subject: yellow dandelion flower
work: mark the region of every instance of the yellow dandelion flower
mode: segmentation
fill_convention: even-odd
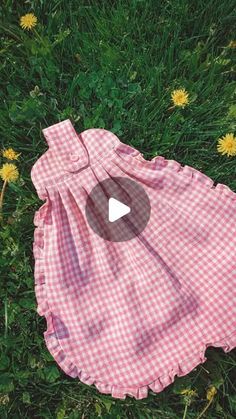
[[[175,106],[183,107],[189,103],[189,99],[188,96],[189,96],[188,92],[184,89],[176,89],[178,90],[174,90],[171,94],[171,97],[173,102]]]
[[[0,396],[0,405],[4,405],[8,404],[10,400],[8,394],[4,394]]]
[[[236,139],[233,134],[234,133],[227,133],[227,134],[218,140],[217,151],[222,154],[227,154],[227,156],[235,156],[236,154]]]
[[[228,45],[229,48],[236,48],[236,41],[235,40],[231,40]]]
[[[9,148],[2,151],[2,153],[3,157],[7,158],[9,160],[17,160],[21,153],[19,153],[15,152],[12,148]]]
[[[27,14],[21,17],[20,20],[20,26],[24,29],[31,30],[35,25],[36,27],[37,21],[37,17],[32,13],[27,13]]]
[[[180,394],[186,395],[184,394],[189,394],[190,391],[192,391],[188,388],[182,390],[181,389]]]
[[[185,395],[192,397],[196,396],[197,394],[196,390],[191,390],[193,389],[185,388],[187,389],[182,389],[184,390],[180,391],[180,394]]]
[[[214,397],[217,393],[217,391],[216,387],[212,386],[207,390],[207,400],[212,401]]]
[[[19,176],[19,172],[15,164],[10,163],[7,163],[3,164],[2,168],[0,168],[0,176],[4,181],[13,182],[17,180]]]

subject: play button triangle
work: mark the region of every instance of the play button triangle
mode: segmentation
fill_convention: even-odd
[[[130,207],[124,204],[118,200],[114,198],[110,198],[108,202],[108,218],[110,222],[113,222],[119,219],[127,214],[131,211]]]
[[[86,218],[90,227],[95,234],[106,240],[113,242],[122,242],[130,240],[140,235],[148,223],[150,218],[151,209],[149,197],[145,190],[140,183],[128,178],[115,176],[111,177],[109,176],[102,181],[97,183],[90,192],[86,201]]]

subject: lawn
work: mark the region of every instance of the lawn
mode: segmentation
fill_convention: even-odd
[[[46,328],[45,319],[37,314],[34,288],[32,243],[34,230],[33,219],[34,213],[43,203],[38,197],[31,181],[30,172],[32,165],[48,148],[41,129],[68,118],[74,123],[77,132],[94,127],[107,129],[115,133],[122,141],[139,149],[147,159],[160,155],[200,170],[217,183],[224,183],[236,192],[236,156],[219,153],[217,148],[218,140],[227,134],[236,132],[235,75],[235,2],[231,0],[182,0],[78,1],[53,0],[23,1],[3,0],[0,9],[1,23],[0,76],[0,149],[12,148],[21,155],[14,161],[19,171],[18,180],[7,183],[4,197],[0,235],[0,282],[0,323],[2,331],[0,339],[0,418],[97,418],[196,418],[200,417],[211,418],[234,418],[236,414],[236,350],[226,353],[222,349],[208,348],[206,352],[207,360],[186,376],[178,378],[162,392],[156,394],[150,391],[147,399],[138,400],[128,397],[122,401],[100,393],[95,389],[65,375],[57,365],[44,345],[43,332]],[[188,103],[184,107],[174,104],[171,95],[175,89],[184,89],[188,94]],[[38,23],[30,30],[23,29],[18,22],[27,13],[34,13]],[[2,154],[0,158],[0,167],[7,162]],[[215,390],[210,395],[209,387]]]

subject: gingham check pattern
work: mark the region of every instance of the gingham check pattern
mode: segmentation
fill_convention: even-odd
[[[35,259],[35,289],[38,313],[47,319],[47,327],[44,336],[47,347],[63,371],[89,385],[94,384],[101,393],[111,393],[113,397],[124,398],[129,395],[139,399],[146,397],[149,389],[159,393],[178,376],[184,375],[206,360],[205,351],[208,346],[220,346],[227,352],[236,346],[235,326],[236,278],[236,193],[224,184],[215,185],[212,179],[192,167],[159,156],[147,162],[139,151],[121,142],[114,133],[101,129],[88,129],[78,135],[69,118],[44,129],[43,133],[49,146],[48,150],[36,161],[31,171],[31,177],[40,198],[46,202],[35,212],[34,222],[35,226],[33,250]],[[97,183],[111,176],[127,177],[141,183],[151,200],[151,216],[147,226],[140,236],[125,242],[109,242],[96,235],[89,226],[85,214],[86,197]]]

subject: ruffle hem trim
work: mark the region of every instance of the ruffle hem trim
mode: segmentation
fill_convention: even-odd
[[[183,165],[175,160],[170,159],[166,159],[165,157],[159,155],[155,157],[151,160],[145,160],[140,152],[137,157],[135,157],[137,164],[146,164],[148,169],[148,164],[154,164],[155,168],[161,167],[159,168],[165,167],[181,174],[190,178],[194,181],[200,182],[203,185],[207,186],[207,187],[225,195],[234,200],[236,200],[236,193],[228,186],[224,184],[220,183],[215,184],[214,180],[199,170],[187,165]]]

